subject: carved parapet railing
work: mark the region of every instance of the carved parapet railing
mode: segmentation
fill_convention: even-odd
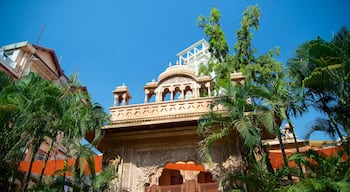
[[[125,106],[111,107],[110,110],[110,115],[111,125],[104,127],[105,128],[112,128],[121,127],[140,124],[144,125],[162,122],[177,122],[187,120],[198,120],[200,116],[210,111],[210,105],[213,98],[205,98],[180,100],[174,101],[163,102],[132,105]]]

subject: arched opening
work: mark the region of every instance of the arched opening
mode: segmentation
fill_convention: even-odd
[[[160,186],[171,185],[176,185],[183,184],[183,179],[182,175],[181,175],[179,170],[177,170],[163,169],[162,174],[159,178],[159,184]]]
[[[185,95],[185,99],[189,99],[193,98],[193,92],[190,86],[186,86],[184,93]]]
[[[199,92],[200,92],[200,97],[208,97],[209,95],[207,88],[205,85],[201,85]]]
[[[199,183],[208,183],[215,182],[213,179],[213,177],[211,173],[209,172],[200,172],[197,177],[198,184]]]
[[[207,191],[216,192],[218,191],[218,184],[213,178],[212,174],[209,172],[207,172],[202,164],[197,164],[192,161],[185,162],[179,161],[174,163],[170,162],[165,164],[165,166],[158,169],[154,174],[150,175],[149,180],[144,186],[146,191],[190,191],[203,192]]]
[[[124,105],[123,104],[122,101],[123,103],[123,99],[122,95],[119,95],[118,98],[118,106]]]
[[[169,89],[167,88],[165,88],[162,94],[162,101],[170,101],[171,99],[171,94]]]
[[[149,103],[154,103],[155,101],[155,96],[156,98],[155,94],[152,94],[151,96],[150,94]]]
[[[173,100],[181,100],[182,98],[181,91],[179,87],[176,87],[174,91],[174,95],[173,93],[174,97]]]
[[[156,98],[155,100],[156,95],[155,97],[156,93],[155,95],[154,89],[148,89],[150,90],[146,90],[145,93],[146,94],[145,99],[145,103],[150,103],[155,102]]]

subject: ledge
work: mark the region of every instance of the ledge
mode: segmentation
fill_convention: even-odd
[[[213,99],[212,97],[207,97],[205,98],[180,100],[174,101],[168,101],[156,103],[150,103],[134,105],[123,106],[113,107],[110,108],[110,117],[111,125],[106,126],[102,129],[108,129],[113,128],[133,126],[142,125],[148,125],[155,124],[163,122],[177,122],[189,120],[197,120],[204,114],[210,111],[210,105]]]

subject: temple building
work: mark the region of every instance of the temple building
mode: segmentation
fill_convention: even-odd
[[[221,143],[214,146],[213,154],[214,164],[208,164],[200,157],[199,144],[202,138],[196,132],[199,118],[210,111],[210,105],[213,98],[212,89],[212,77],[199,75],[198,70],[201,63],[205,64],[210,60],[209,45],[205,40],[201,40],[177,54],[178,60],[175,65],[171,65],[153,81],[149,82],[143,87],[145,98],[143,104],[128,105],[132,96],[125,85],[118,86],[113,92],[114,96],[113,105],[110,109],[110,118],[111,124],[102,128],[104,136],[99,146],[104,155],[104,166],[112,165],[116,167],[118,177],[111,183],[111,191],[135,192],[152,191],[182,191],[191,192],[218,191],[218,183],[214,179],[221,169],[238,168],[242,162],[234,143],[238,141],[231,138],[223,139]],[[231,74],[232,81],[241,82],[245,78],[239,73]]]

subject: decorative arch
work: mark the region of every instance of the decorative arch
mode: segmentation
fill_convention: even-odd
[[[170,89],[167,87],[165,87],[162,92],[162,101],[168,101],[172,99],[171,96],[172,95]],[[169,97],[168,95],[169,93]]]
[[[194,80],[195,82],[196,78],[196,74],[194,70],[186,66],[180,65],[175,65],[177,66],[172,66],[167,68],[167,70],[160,74],[158,78],[158,84],[160,84],[165,80],[175,76],[182,76],[190,78]]]
[[[183,184],[183,177],[180,172],[179,170],[168,169],[164,168],[160,177],[159,178],[159,186],[170,185],[176,185]]]
[[[197,164],[193,161],[190,160],[185,162],[183,161],[169,162],[165,163],[163,167],[158,167],[153,173],[149,175],[149,181],[144,185],[145,191],[206,191],[210,191],[217,192],[218,187],[218,183],[213,180],[213,176],[210,172],[206,171],[204,165],[200,164]]]
[[[191,86],[187,85],[184,90],[184,98],[186,99],[190,99],[194,97],[193,87],[192,89]]]
[[[174,89],[173,94],[173,98],[174,96],[173,100],[179,100],[183,99],[182,91],[181,90],[179,86],[176,86]]]
[[[192,161],[187,162],[187,163],[179,161],[179,162],[174,163],[170,162],[165,165],[164,168],[168,169],[177,170],[182,170],[199,171],[203,172],[205,171],[205,167],[201,164],[196,164]]]

